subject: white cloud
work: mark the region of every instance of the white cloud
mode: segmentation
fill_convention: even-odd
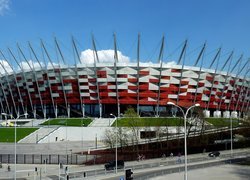
[[[21,67],[25,70],[33,70],[31,69],[30,68],[31,65],[31,68],[39,69],[40,67],[39,63],[37,62],[35,62],[31,60],[29,60],[28,63],[26,61],[22,61],[20,64]],[[43,65],[43,63],[41,62],[42,67]],[[20,70],[20,68],[17,69]]]
[[[171,66],[178,64],[174,61],[171,61],[164,64]]]
[[[146,61],[148,62],[140,62],[140,65],[151,66],[155,64],[157,64],[151,61]],[[164,65],[172,66],[178,64],[174,61],[169,61],[171,62],[163,62]]]
[[[9,9],[10,1],[10,0],[0,0],[0,16],[3,16],[7,10],[8,11],[10,8]]]
[[[11,67],[9,65],[7,61],[5,60],[0,60],[1,65],[0,66],[0,72],[3,74],[7,73],[5,72],[7,71],[9,73],[13,72]],[[4,67],[5,68],[2,67],[3,65]]]
[[[60,67],[59,64],[52,62],[52,65],[50,61],[49,63],[48,61],[47,68],[51,69],[55,68],[59,68]]]
[[[99,62],[109,63],[110,62],[114,62],[114,50],[110,50],[111,49],[107,50],[101,50],[97,51],[99,60]],[[88,49],[81,52],[81,62],[84,64],[93,64],[94,62],[94,55],[93,50],[89,49]],[[123,52],[117,51],[118,57],[118,62],[130,63],[128,62],[130,61],[129,57],[126,56],[121,53]]]

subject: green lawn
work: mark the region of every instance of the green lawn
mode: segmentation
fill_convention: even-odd
[[[183,119],[177,118],[120,118],[119,120],[118,118],[117,125],[119,127],[127,127],[136,126],[141,127],[158,126],[183,126],[184,122],[183,123]],[[115,122],[111,125],[114,127],[116,125]]]
[[[86,127],[93,121],[89,118],[59,118],[55,119],[51,119],[41,124],[42,125],[51,125],[68,126],[84,126]]]
[[[0,142],[15,142],[15,128],[13,127],[0,127]],[[17,142],[22,139],[26,136],[33,132],[37,130],[39,128],[21,128],[17,127],[16,130],[16,136]]]
[[[231,124],[230,120],[231,122],[230,118],[205,118],[205,122],[206,121],[212,124],[217,127],[230,127],[230,122]],[[237,120],[239,119],[232,119],[232,123],[233,127],[237,127],[238,126],[240,121]]]
[[[140,127],[159,126],[183,126],[184,124],[183,119],[170,117],[171,118],[165,118],[167,117],[163,118],[122,118],[118,119],[117,124],[118,127],[127,127],[136,126]],[[217,127],[230,127],[230,118],[205,118],[205,122],[206,121],[212,124]],[[233,127],[237,127],[241,121],[238,121],[238,119],[232,119]],[[115,122],[111,125],[114,127],[115,127]]]

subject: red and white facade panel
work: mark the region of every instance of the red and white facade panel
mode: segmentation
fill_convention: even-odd
[[[163,63],[162,68],[160,64],[152,64],[140,63],[139,66],[135,63],[123,64],[125,63],[96,63],[96,65],[82,65],[77,67],[68,67],[53,69],[42,69],[35,71],[18,72],[15,77],[12,73],[0,78],[1,83],[0,96],[0,106],[2,112],[18,110],[22,108],[25,110],[30,109],[34,109],[38,107],[53,106],[55,109],[61,106],[66,108],[77,104],[83,106],[90,104],[104,105],[108,104],[116,106],[118,103],[122,105],[153,106],[166,106],[167,102],[171,101],[183,107],[188,107],[196,103],[200,103],[202,108],[209,110],[230,111],[241,111],[239,112],[249,111],[250,90],[250,81],[249,77],[245,78],[223,72],[218,72],[208,69],[201,69],[198,67],[193,67],[177,65],[168,65]]]

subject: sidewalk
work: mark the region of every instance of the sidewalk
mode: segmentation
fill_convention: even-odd
[[[17,164],[17,177],[23,177],[28,178],[31,176],[33,177],[31,179],[39,178],[46,179],[52,179],[48,177],[54,176],[58,177],[59,171],[61,174],[65,174],[65,167],[68,166],[68,173],[78,172],[77,173],[81,172],[81,174],[88,171],[96,171],[101,170],[105,173],[103,164],[99,165],[94,165],[88,166],[82,165],[63,165],[61,169],[59,165],[37,164]],[[132,167],[135,174],[137,173],[146,172],[156,169],[158,170],[164,168],[183,167],[184,156],[181,157],[182,163],[180,164],[174,164],[173,162],[177,161],[177,157],[170,158],[166,158],[148,159],[140,161],[131,161],[125,162],[125,167]],[[0,179],[8,179],[14,177],[14,164],[10,165],[11,169],[10,173],[7,169],[8,164],[3,164],[3,168],[0,168]],[[112,171],[106,172],[110,175],[95,176],[91,176],[87,179],[106,179],[110,177],[116,177],[117,175],[124,176],[124,171],[120,169],[118,174],[114,174]],[[199,154],[189,155],[187,159],[191,160],[194,158],[209,159],[205,162],[212,161],[218,161],[222,158],[208,158],[207,154]],[[249,149],[239,149],[234,151],[235,153],[240,152],[249,152]],[[189,163],[189,165],[202,163],[202,161],[199,162]],[[134,167],[140,167],[147,166],[146,168],[141,169],[137,169]],[[226,153],[230,153],[230,151],[223,151],[222,156]],[[35,172],[35,167],[37,168],[37,172]]]
[[[238,165],[226,164],[227,165],[222,165],[214,167],[209,167],[202,169],[197,169],[188,171],[188,178],[192,180],[218,180],[249,180],[250,174],[250,166],[242,166]],[[159,176],[155,177],[149,179],[151,180],[164,180],[168,179],[181,180],[184,178],[184,172],[179,172],[181,173],[175,173],[162,176]]]

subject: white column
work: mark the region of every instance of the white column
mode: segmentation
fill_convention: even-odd
[[[70,104],[68,104],[67,110],[68,118],[70,118]]]
[[[44,119],[46,119],[46,106],[45,104],[43,109]]]
[[[228,111],[224,111],[223,114],[223,118],[230,118],[230,112]]]
[[[237,111],[232,111],[231,114],[231,118],[238,118],[238,114]]]
[[[85,116],[85,106],[86,105],[82,104],[82,109],[83,119]]]
[[[55,116],[57,119],[58,113],[58,108],[56,103],[55,112]]]
[[[210,117],[210,111],[208,110],[204,110],[203,112],[205,117],[208,118]]]
[[[221,118],[221,111],[218,110],[214,111],[213,116],[213,117],[220,118]]]
[[[34,118],[36,118],[36,107],[34,107],[33,114]]]

